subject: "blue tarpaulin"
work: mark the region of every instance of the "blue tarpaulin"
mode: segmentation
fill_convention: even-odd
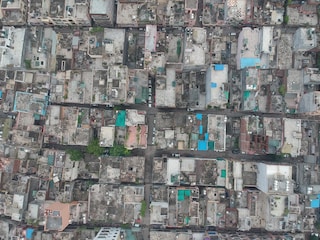
[[[318,193],[317,198],[313,199],[312,198],[310,204],[311,208],[319,208],[320,206],[320,194],[319,195]]]
[[[196,114],[196,119],[198,120],[202,120],[202,114],[198,114],[200,113]]]
[[[209,134],[207,133],[205,133],[205,139],[207,142],[209,138]]]
[[[215,72],[216,71],[220,71],[224,70],[224,65],[220,64],[218,64],[214,65]]]
[[[240,61],[240,67],[241,69],[249,67],[255,67],[259,65],[260,65],[260,58],[241,58]]]
[[[199,127],[199,134],[203,134],[203,126],[201,124]]]
[[[207,141],[203,140],[198,140],[198,151],[207,151],[208,149],[208,145]]]
[[[26,231],[26,239],[32,239],[32,234],[33,236],[34,229],[30,228],[27,228]]]
[[[211,82],[211,88],[216,88],[217,86],[218,85],[214,82]]]

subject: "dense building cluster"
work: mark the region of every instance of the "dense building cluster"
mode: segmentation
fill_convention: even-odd
[[[119,239],[153,240],[276,239],[318,239],[320,231],[320,164],[319,160],[320,118],[320,37],[319,27],[320,0],[49,0],[0,0],[0,239],[52,240]]]

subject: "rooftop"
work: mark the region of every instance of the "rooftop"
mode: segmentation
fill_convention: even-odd
[[[152,202],[150,205],[150,224],[158,224],[165,225],[167,217],[168,211],[168,203],[166,202]]]
[[[212,186],[217,186],[224,187],[226,184],[226,180],[228,172],[227,173],[226,165],[226,161],[223,159],[215,160],[217,159],[198,159],[197,158],[195,170],[196,168],[196,179],[197,185]]]
[[[162,158],[154,158],[153,161],[153,172],[152,170],[153,183],[166,183],[166,179],[167,165],[167,161],[166,161]]]
[[[199,213],[199,189],[196,187],[180,187],[176,188],[172,187],[168,189],[169,197],[169,208],[167,224],[169,226],[180,226],[199,225],[200,219],[202,217]]]
[[[288,70],[287,83],[287,92],[290,93],[296,93],[300,94],[300,93],[303,89],[303,83],[302,74],[301,70],[291,69]]]
[[[131,126],[127,127],[126,131],[127,137],[125,141],[125,146],[127,149],[142,148],[147,148],[147,140],[148,126],[146,125],[137,125],[135,126]]]
[[[226,89],[225,85],[228,81],[228,65],[224,65],[216,64],[217,65],[212,65],[208,68],[207,73],[206,88],[207,92],[206,99],[206,104],[208,105],[220,107],[226,107],[224,106],[228,101],[228,95],[229,97],[228,89]]]
[[[123,55],[125,36],[125,29],[117,29],[109,28],[101,29],[97,27],[95,28],[91,28],[90,35],[88,41],[88,53],[91,57],[96,58],[101,58],[103,55],[105,63],[112,64],[116,63],[123,64]]]
[[[176,158],[166,158],[168,159],[156,160],[154,167],[154,172],[157,177],[156,181],[163,181],[164,176],[166,173],[166,184],[179,186],[184,184],[210,186],[219,186],[224,187],[226,183],[227,174],[226,165],[226,161],[223,159],[218,160],[214,159],[205,159],[183,158],[180,159]],[[166,166],[166,172],[164,167]]]
[[[101,127],[100,136],[100,146],[103,147],[112,147],[114,143],[115,133],[115,127],[113,126],[108,126],[104,127]]]
[[[184,46],[184,51],[183,60],[186,66],[187,65],[194,65],[198,66],[201,65],[205,65],[205,55],[208,50],[207,42],[206,39],[207,35],[206,34],[206,30],[202,28],[188,28],[189,32],[186,32]],[[180,48],[182,48],[181,45]]]
[[[47,231],[52,231],[50,230],[57,231],[62,231],[69,225],[70,215],[70,209],[71,205],[66,203],[54,202],[47,202],[45,206],[45,221],[44,230]]]
[[[313,48],[317,47],[317,35],[315,32],[315,28],[301,28],[297,29],[295,34],[294,35],[293,47],[294,51],[307,51]]]
[[[110,183],[119,184],[120,182],[120,166],[122,159],[119,157],[101,157],[100,162],[99,179],[99,183]],[[122,161],[125,161],[126,157],[125,159]]]
[[[89,194],[89,219],[97,221],[111,221],[115,223],[127,223],[135,221],[138,217],[140,213],[141,206],[141,202],[144,198],[144,186],[137,185],[133,186],[102,184],[96,184],[91,186]]]
[[[24,41],[26,29],[24,28],[4,27],[0,36],[0,66],[1,68],[5,68],[10,65],[14,67],[22,67],[22,64],[24,52]]]
[[[293,36],[289,34],[281,34],[281,36],[277,45],[277,58],[279,69],[291,69],[292,67],[292,52]]]
[[[42,21],[47,23],[52,22],[58,25],[65,25],[68,23],[64,20],[69,18],[69,22],[76,23],[72,20],[74,19],[86,22],[86,25],[89,21],[88,8],[88,4],[86,0],[60,0],[49,2],[42,1],[38,0],[32,0],[30,4],[29,15],[29,22],[37,22]]]
[[[226,121],[227,119],[225,115],[213,115],[209,114],[208,117],[208,130],[209,136],[208,140],[210,141],[214,141],[214,150],[217,151],[225,151],[226,149]]]
[[[146,25],[145,36],[145,51],[154,52],[156,52],[157,38],[157,25]]]
[[[187,11],[190,10],[195,10],[195,12],[198,8],[198,0],[185,0],[185,8]]]
[[[45,95],[28,93],[29,92],[16,92],[16,96],[13,110],[18,112],[31,113],[42,115],[46,115],[46,109],[48,102],[47,103],[47,98]]]
[[[270,54],[272,50],[273,34],[274,27],[264,26],[263,27],[261,31],[260,29],[261,35],[261,52],[265,53]]]
[[[176,94],[175,90],[176,82],[176,72],[174,68],[166,68],[166,77],[162,78],[163,77],[158,77],[156,80],[156,88],[155,101],[155,105],[159,107],[175,107],[176,103]]]
[[[263,192],[266,193],[286,193],[288,194],[293,192],[292,177],[292,166],[286,165],[274,165],[262,163],[258,163],[257,166],[258,171],[257,176],[257,188]]]
[[[140,183],[140,184],[144,182],[144,177],[145,169],[144,164],[145,166],[145,158],[136,156],[137,157],[129,157],[123,158],[121,162],[120,163],[120,178],[121,182],[126,183]]]
[[[146,123],[146,113],[145,111],[141,111],[133,109],[128,109],[126,110],[126,114],[125,125],[128,126],[134,126],[141,125]]]
[[[242,69],[248,67],[255,67],[260,65],[260,46],[259,48],[260,40],[260,29],[256,28],[252,29],[248,27],[244,27],[240,33],[238,39],[237,65],[237,69]]]
[[[225,19],[228,21],[236,21],[245,20],[246,16],[247,0],[226,0],[226,12]]]
[[[109,13],[113,11],[114,3],[114,1],[112,0],[90,0],[90,8],[89,13],[95,15],[95,14],[100,15],[111,14]]]
[[[282,148],[282,153],[286,153],[291,155],[292,157],[296,157],[304,154],[301,151],[302,131],[301,120],[299,119],[291,119],[285,118],[283,119],[284,131],[283,135],[284,137],[284,142]]]
[[[302,113],[306,113],[313,114],[319,111],[319,100],[317,99],[320,99],[320,91],[312,91],[314,92],[310,92],[303,94],[303,95],[299,102],[299,112]]]
[[[99,232],[98,232],[96,236],[93,240],[116,240],[120,238],[120,236],[121,228],[117,228],[109,227],[111,228],[104,227],[102,228],[101,228]]]
[[[190,235],[187,233],[179,233],[167,231],[166,232],[160,231],[150,231],[150,240],[170,239],[184,240],[188,240],[190,239]]]
[[[138,10],[141,6],[141,4],[129,3],[123,3],[119,2],[117,8],[117,18],[116,22],[118,25],[125,26],[136,26],[138,23]]]
[[[1,8],[4,9],[20,9],[21,3],[22,2],[24,1],[22,0],[17,0],[13,1],[7,0],[2,0],[1,3]]]
[[[124,217],[123,206],[123,193],[118,186],[114,187],[112,185],[100,184],[96,184],[91,186],[89,194],[89,209],[88,207],[89,219],[100,221],[108,221],[109,219],[115,222],[122,222]]]

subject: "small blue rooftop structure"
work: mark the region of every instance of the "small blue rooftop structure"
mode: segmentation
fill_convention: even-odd
[[[203,134],[203,126],[201,124],[199,127],[199,134]]]
[[[205,133],[205,140],[208,141],[209,137],[209,133]]]
[[[31,240],[33,236],[34,229],[30,228],[27,228],[26,231],[26,239],[29,240],[30,239]]]
[[[223,71],[224,69],[224,65],[222,64],[215,64],[214,67],[215,71]]]
[[[202,114],[198,113],[196,115],[196,119],[198,120],[202,120]]]
[[[3,93],[1,89],[0,91],[0,101],[2,98],[2,93]]]
[[[316,198],[312,199],[310,199],[310,207],[313,208],[320,208],[320,194],[316,195]]]
[[[204,140],[198,140],[198,151],[207,151],[208,149],[208,142]]]
[[[217,87],[217,83],[213,82],[211,82],[211,88],[216,88]]]
[[[240,61],[240,67],[241,69],[249,67],[256,67],[260,65],[260,58],[241,58]]]

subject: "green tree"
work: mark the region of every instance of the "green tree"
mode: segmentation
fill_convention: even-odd
[[[67,153],[70,154],[70,160],[74,161],[78,161],[82,159],[83,159],[83,152],[79,150],[74,149],[71,149],[67,150]]]
[[[273,157],[269,159],[271,160],[269,161],[276,162],[281,162],[284,158],[282,154],[267,154],[267,155]]]
[[[90,31],[91,34],[101,32],[105,31],[104,30],[104,28],[99,26],[97,27],[93,27]]]
[[[289,18],[289,17],[290,16],[286,15],[284,17],[283,23],[284,21],[284,24],[288,24]]]
[[[144,217],[146,213],[147,205],[145,200],[144,200],[142,201],[141,202],[141,208],[140,213],[142,217]]]
[[[319,69],[320,67],[320,55],[318,52],[316,60],[316,65]],[[320,17],[320,14],[319,15]]]
[[[124,229],[130,229],[131,227],[130,223],[124,223],[126,224],[121,224],[121,228]]]
[[[26,69],[31,69],[31,60],[25,59],[24,61]]]
[[[285,95],[286,91],[285,86],[283,85],[281,85],[278,90],[279,90],[279,92],[283,97]]]
[[[284,211],[283,216],[287,216],[289,213],[289,212],[288,208],[285,208]]]
[[[92,154],[96,156],[101,156],[104,152],[104,148],[100,147],[99,142],[99,140],[97,139],[93,139],[89,144],[87,147],[87,152],[90,154]]]
[[[110,156],[126,156],[130,155],[131,151],[127,149],[122,145],[114,145],[110,150]]]
[[[314,227],[318,230],[320,230],[320,221],[317,221],[314,226],[316,226]]]

